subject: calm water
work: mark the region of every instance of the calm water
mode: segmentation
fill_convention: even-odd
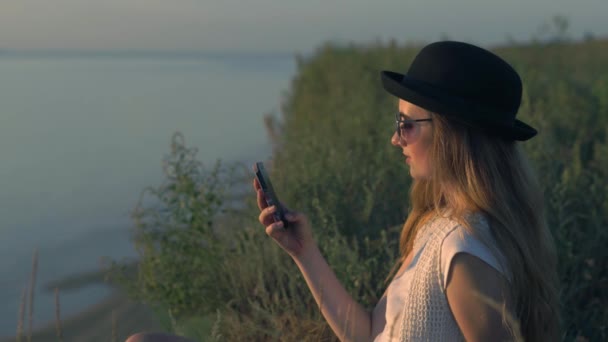
[[[270,155],[270,146],[265,133],[262,116],[269,111],[279,112],[282,93],[287,90],[296,67],[292,57],[258,58],[237,57],[223,58],[118,58],[114,57],[94,58],[31,56],[0,56],[0,304],[0,336],[11,335],[16,331],[20,294],[28,280],[34,248],[40,248],[34,319],[38,326],[54,318],[53,294],[42,292],[42,284],[69,274],[97,268],[102,255],[118,259],[136,255],[128,239],[129,216],[143,187],[159,184],[162,180],[161,159],[168,151],[172,132],[181,131],[185,136],[187,146],[199,148],[198,159],[212,164],[216,159],[249,161],[266,158]],[[61,295],[62,315],[69,315],[97,301],[109,292],[104,287],[91,287]]]

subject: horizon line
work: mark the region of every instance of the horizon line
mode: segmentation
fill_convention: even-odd
[[[327,44],[339,46],[344,45],[358,45],[362,46],[369,45],[370,42],[344,42],[328,41],[308,51],[300,51],[294,50],[290,51],[280,50],[261,51],[220,49],[214,50],[186,49],[135,49],[113,48],[108,49],[102,48],[85,49],[75,48],[4,48],[0,47],[0,58],[11,57],[37,57],[60,58],[78,57],[119,58],[167,58],[176,59],[241,58],[245,57],[252,58],[294,58],[300,56],[306,56],[314,52],[318,49]],[[489,48],[497,48],[516,45],[526,45],[535,43],[533,38],[528,40],[518,40],[498,42],[488,45]],[[588,41],[584,38],[566,40],[565,43],[578,43]],[[608,36],[596,36],[591,40],[598,41],[604,41],[608,40]],[[551,43],[551,39],[537,41],[543,43]],[[409,42],[414,44],[418,43],[424,45],[422,42]],[[386,44],[393,40],[387,40]]]
[[[158,57],[162,58],[183,59],[218,58],[240,58],[244,57],[255,58],[293,58],[300,53],[294,51],[290,52],[286,51],[269,51],[265,52],[259,51],[227,50],[199,50],[177,49],[86,49],[64,48],[31,48],[27,49],[5,48],[0,48],[0,58],[7,57],[48,57],[52,58],[57,57],[108,57],[135,58]]]

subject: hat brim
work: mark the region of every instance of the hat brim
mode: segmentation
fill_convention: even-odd
[[[476,114],[491,110],[480,105],[471,103],[461,98],[449,94],[428,84],[418,81],[402,74],[390,71],[382,71],[381,74],[382,83],[385,90],[393,95],[430,111],[451,117],[455,120],[471,126],[491,131],[495,134],[511,140],[525,141],[533,137],[537,134],[537,130],[516,118],[513,126],[497,126],[490,128],[478,124],[478,117],[484,117]]]

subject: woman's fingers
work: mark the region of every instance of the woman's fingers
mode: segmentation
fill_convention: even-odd
[[[257,203],[260,210],[262,210],[268,207],[268,205],[264,197],[263,191],[260,189],[258,190],[257,191]]]
[[[267,235],[271,237],[276,241],[284,248],[289,249],[289,242],[290,238],[289,234],[285,230],[283,224],[281,221],[268,225],[265,230]]]
[[[275,232],[284,232],[283,225],[284,224],[280,221],[278,222],[276,222],[272,223],[266,227],[266,233],[270,236],[274,236]]]
[[[263,191],[256,177],[254,177],[253,182],[253,186],[257,194],[257,203],[260,210],[264,209],[265,208],[269,206],[266,202]]]
[[[276,206],[272,206],[262,209],[262,210],[259,216],[259,222],[263,224],[264,226],[268,226],[274,222],[274,219],[272,215],[276,210]]]
[[[261,187],[257,179],[257,177],[254,177],[253,180],[253,186],[256,191],[260,189],[261,189]]]

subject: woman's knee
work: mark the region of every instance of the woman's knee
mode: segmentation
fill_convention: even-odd
[[[192,340],[184,338],[179,336],[166,333],[147,333],[140,332],[142,333],[137,333],[133,335],[129,336],[125,342],[193,342]]]

